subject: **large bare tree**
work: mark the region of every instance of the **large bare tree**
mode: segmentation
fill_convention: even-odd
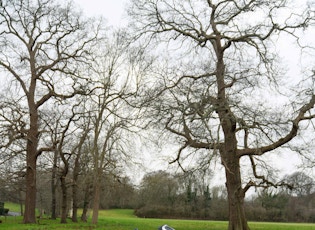
[[[100,21],[83,19],[81,14],[77,11],[71,3],[58,4],[54,1],[42,0],[1,0],[0,5],[0,63],[2,79],[6,77],[13,79],[11,84],[12,90],[16,90],[16,96],[20,104],[27,107],[27,113],[24,118],[25,125],[22,129],[18,130],[25,140],[26,162],[26,193],[24,223],[35,223],[36,185],[36,164],[38,156],[44,152],[54,148],[54,143],[44,147],[42,140],[44,133],[41,129],[41,108],[54,99],[64,100],[80,93],[84,93],[81,86],[79,67],[88,63],[91,48],[99,41],[101,25]],[[8,137],[8,145],[14,143]]]
[[[315,102],[314,87],[314,73],[305,71],[309,77],[295,76],[294,81],[304,80],[298,92],[288,80],[290,75],[284,71],[277,54],[277,49],[285,39],[297,42],[297,47],[302,49],[302,31],[307,32],[307,28],[313,23],[314,3],[297,1],[276,0],[183,0],[134,0],[128,11],[133,20],[132,25],[141,41],[157,55],[159,61],[156,69],[151,72],[150,78],[146,83],[147,89],[143,95],[145,99],[142,105],[147,105],[147,110],[156,127],[160,127],[172,134],[180,145],[178,153],[174,160],[184,167],[183,160],[193,153],[200,153],[206,163],[216,158],[220,159],[225,171],[229,205],[229,230],[249,230],[245,215],[244,204],[245,193],[253,186],[261,186],[280,185],[275,181],[271,180],[257,161],[268,154],[276,155],[296,138],[315,116],[314,106]],[[247,181],[241,179],[241,161],[251,166],[252,175]]]

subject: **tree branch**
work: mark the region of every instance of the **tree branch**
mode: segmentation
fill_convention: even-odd
[[[300,108],[298,114],[294,120],[292,122],[292,126],[290,132],[285,136],[284,137],[279,139],[275,142],[269,145],[258,148],[247,148],[240,150],[238,150],[238,155],[239,157],[247,155],[251,156],[258,155],[256,156],[262,155],[267,152],[271,151],[287,143],[293,139],[296,136],[299,129],[299,123],[304,120],[308,120],[314,118],[315,115],[305,116],[305,114],[313,108],[314,108],[315,102],[315,95],[313,95],[309,102]]]

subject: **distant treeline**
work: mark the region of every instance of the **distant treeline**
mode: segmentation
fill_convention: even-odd
[[[158,171],[145,176],[142,182],[138,195],[139,199],[135,213],[140,217],[174,218],[195,219],[228,220],[228,204],[226,191],[224,186],[218,187],[212,187],[204,183],[206,181],[201,172],[195,172],[188,175],[172,175],[162,171]],[[291,175],[285,176],[283,181],[287,186],[282,187],[257,190],[255,195],[245,201],[246,213],[249,220],[256,221],[307,222],[315,222],[315,202],[314,183],[312,179],[302,172],[296,172]]]
[[[206,182],[210,181],[211,173],[203,170],[188,173],[172,174],[162,171],[158,171],[146,174],[138,186],[133,185],[130,178],[111,174],[104,174],[100,204],[100,209],[121,208],[133,208],[137,217],[192,219],[228,220],[228,203],[226,190],[224,186],[212,186]],[[299,222],[315,222],[315,188],[312,178],[301,172],[297,172],[287,176],[282,180],[289,186],[273,189],[258,190],[251,198],[247,198],[245,202],[246,214],[249,220],[256,221]],[[49,172],[41,172],[41,176],[38,181],[38,190],[37,207],[42,214],[51,215],[51,185]],[[3,178],[0,182],[2,185],[0,191],[0,196],[3,201],[9,201],[23,204],[24,200],[23,183],[16,182],[11,184]],[[82,178],[82,184],[78,184],[80,192],[79,195],[79,208],[86,206],[91,207],[92,193],[88,184],[92,181],[87,178]],[[61,205],[61,192],[59,187],[57,190],[57,215],[60,215]],[[71,215],[71,179],[69,182],[69,215]]]

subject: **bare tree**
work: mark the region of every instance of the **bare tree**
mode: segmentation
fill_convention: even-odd
[[[26,0],[9,1],[3,0],[0,6],[0,40],[1,46],[0,63],[2,74],[13,79],[12,86],[16,88],[16,97],[20,98],[19,103],[27,107],[27,114],[23,121],[27,124],[19,135],[25,135],[26,167],[26,193],[24,223],[35,223],[36,179],[36,165],[37,159],[44,151],[53,150],[54,144],[52,143],[48,146],[43,146],[41,140],[44,134],[41,130],[41,107],[53,99],[58,99],[62,100],[83,92],[80,82],[79,66],[86,65],[90,55],[90,49],[99,41],[101,24],[98,20],[83,20],[80,12],[75,11],[73,5],[69,3],[62,5],[58,4],[53,1],[43,0],[38,1]]]
[[[90,111],[92,130],[91,147],[90,151],[93,159],[93,171],[94,180],[93,184],[94,188],[93,195],[93,208],[92,223],[96,224],[98,220],[98,213],[100,202],[102,179],[105,171],[112,170],[117,167],[117,163],[122,156],[127,156],[126,152],[123,147],[124,143],[123,133],[129,129],[132,118],[131,110],[127,110],[126,98],[130,97],[135,92],[131,82],[132,76],[128,68],[128,40],[122,31],[112,33],[111,40],[106,42],[99,52],[95,53],[96,56],[94,65],[92,69],[94,82],[96,88],[91,96],[89,112]]]
[[[244,209],[244,197],[249,188],[256,186],[266,187],[280,185],[263,174],[264,168],[259,165],[259,159],[268,153],[275,155],[283,148],[287,147],[315,116],[313,107],[315,103],[314,86],[314,73],[310,72],[308,79],[298,78],[305,80],[298,93],[290,87],[289,76],[280,66],[276,48],[278,38],[295,39],[301,46],[301,38],[298,33],[308,27],[312,23],[313,5],[305,5],[297,1],[290,5],[287,1],[253,0],[240,1],[232,0],[202,0],[198,1],[162,0],[154,0],[144,1],[134,0],[128,11],[133,20],[131,25],[145,45],[159,55],[157,68],[151,72],[150,81],[146,82],[147,89],[143,94],[145,99],[142,105],[146,105],[152,124],[165,130],[172,134],[181,146],[174,161],[184,168],[183,160],[194,153],[200,153],[205,162],[219,158],[225,170],[229,207],[229,230],[249,230]],[[247,181],[243,181],[241,175],[241,159],[251,165],[253,176]],[[273,103],[279,96],[285,101]]]

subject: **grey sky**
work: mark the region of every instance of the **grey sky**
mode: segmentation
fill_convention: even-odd
[[[109,25],[116,26],[120,25],[122,23],[122,19],[124,11],[124,8],[128,0],[74,0],[74,1],[83,11],[86,15],[91,16],[100,16],[100,15],[104,16],[107,20]]]

